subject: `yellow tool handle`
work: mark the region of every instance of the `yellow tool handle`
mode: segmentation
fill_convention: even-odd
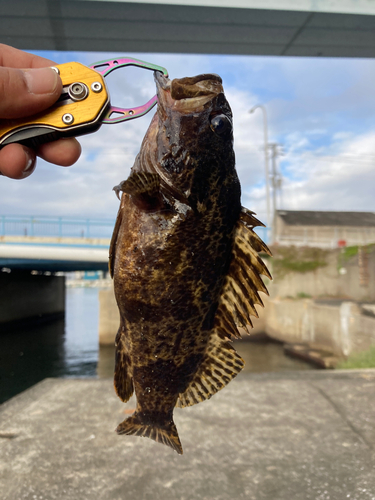
[[[0,120],[0,148],[7,144],[18,142],[35,148],[42,143],[64,137],[80,135],[94,131],[101,126],[101,119],[109,105],[109,97],[103,77],[96,71],[76,62],[70,62],[53,67],[60,75],[63,85],[63,92],[60,98],[54,105],[43,112],[26,118],[6,120]]]

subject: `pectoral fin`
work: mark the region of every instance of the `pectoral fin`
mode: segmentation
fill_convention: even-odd
[[[124,340],[123,326],[122,321],[116,337],[116,359],[114,381],[115,390],[119,398],[124,402],[128,401],[132,395],[134,390],[132,375],[132,370],[130,358],[127,352]]]
[[[132,196],[137,205],[140,205],[140,208],[151,208],[160,201],[160,179],[159,174],[147,172],[132,172],[129,178],[113,188],[117,195],[120,191],[126,193]]]
[[[116,253],[116,249],[117,241],[118,236],[122,221],[122,211],[124,200],[122,200],[120,206],[117,216],[115,226],[112,235],[109,251],[109,264],[108,264],[110,275],[113,279],[114,273],[114,265]]]

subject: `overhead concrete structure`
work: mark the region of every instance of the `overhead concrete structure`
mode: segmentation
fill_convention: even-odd
[[[375,0],[162,0],[105,1],[101,0],[0,0],[0,41],[24,49],[36,50],[109,51],[122,53],[139,52],[202,53],[264,55],[347,57],[375,57]]]

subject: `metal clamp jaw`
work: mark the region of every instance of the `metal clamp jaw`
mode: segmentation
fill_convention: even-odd
[[[51,141],[63,137],[78,136],[94,132],[99,129],[102,123],[118,123],[142,116],[152,109],[158,100],[156,95],[142,106],[126,109],[111,106],[109,96],[104,77],[116,69],[131,65],[155,71],[160,71],[167,76],[166,69],[156,65],[130,58],[117,59],[98,62],[88,67],[76,62],[67,63],[56,66],[52,68],[59,73],[63,84],[63,91],[59,99],[52,107],[41,113],[26,118],[7,120],[0,120],[0,148],[8,144],[17,142],[35,148],[45,142]]]
[[[154,71],[162,72],[165,76],[169,76],[167,70],[163,67],[132,58],[119,58],[117,59],[100,61],[90,66],[90,68],[95,70],[104,77],[108,75],[113,71],[120,68],[128,66],[134,66]],[[118,123],[140,117],[150,111],[157,102],[157,96],[155,95],[146,104],[132,108],[128,108],[110,107],[102,121],[104,123]],[[116,114],[118,116],[111,116]]]

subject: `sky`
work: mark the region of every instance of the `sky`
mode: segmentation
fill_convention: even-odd
[[[248,110],[259,103],[266,107],[268,119],[268,143],[280,143],[280,155],[275,162],[282,179],[282,187],[277,199],[277,209],[300,210],[375,211],[375,59],[345,59],[281,57],[127,53],[127,55],[166,67],[171,79],[212,72],[222,76],[225,93],[233,111],[236,164],[242,188],[242,204],[257,213],[262,221],[267,223],[263,126],[263,114],[259,108],[251,115]],[[83,151],[80,160],[72,167],[64,168],[49,164],[39,159],[37,168],[33,175],[21,181],[0,177],[0,215],[36,215],[90,217],[112,219],[116,218],[119,202],[111,188],[127,178],[155,110],[141,118],[120,124],[103,125],[98,132],[79,138]],[[115,70],[107,79],[112,105],[127,107],[143,104],[156,93],[152,72],[133,68]],[[88,65],[98,61],[119,57],[118,53],[84,53],[40,51],[36,53],[60,63],[77,61]]]

